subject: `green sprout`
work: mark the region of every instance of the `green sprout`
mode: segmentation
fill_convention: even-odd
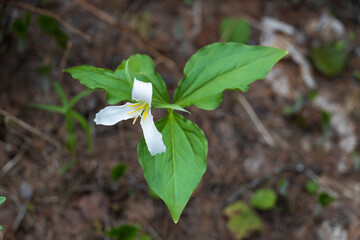
[[[92,92],[92,90],[86,90],[78,94],[69,101],[66,96],[64,91],[59,83],[55,82],[54,87],[62,103],[62,106],[41,104],[35,103],[30,104],[30,106],[36,108],[52,112],[60,113],[64,115],[66,120],[66,129],[67,133],[66,140],[66,147],[71,153],[75,153],[76,145],[75,120],[77,121],[85,132],[87,136],[88,154],[92,154],[92,135],[90,127],[88,121],[79,113],[73,109],[74,105],[81,99]]]

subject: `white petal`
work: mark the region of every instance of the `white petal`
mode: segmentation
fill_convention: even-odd
[[[115,124],[120,121],[130,119],[136,117],[136,116],[139,112],[130,113],[132,112],[138,107],[136,106],[127,106],[134,104],[129,102],[121,106],[112,106],[106,107],[97,113],[94,120],[97,125],[101,125],[110,126]]]
[[[152,85],[151,83],[147,83],[140,81],[135,78],[134,77],[134,82],[132,92],[132,99],[138,101],[144,101],[150,105],[151,105],[152,97]]]
[[[162,139],[162,135],[157,129],[154,123],[153,118],[149,110],[149,112],[147,116],[146,116],[144,122],[142,118],[141,120],[141,124],[143,131],[144,137],[149,151],[152,156],[157,155],[155,154],[161,153],[166,151],[166,147]]]

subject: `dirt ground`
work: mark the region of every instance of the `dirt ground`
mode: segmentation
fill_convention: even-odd
[[[162,0],[106,1],[97,0],[33,1],[1,1],[0,60],[0,195],[7,197],[7,201],[0,207],[0,223],[4,229],[0,233],[0,239],[105,239],[105,231],[111,227],[123,224],[137,224],[154,239],[235,239],[226,226],[227,218],[223,213],[224,207],[237,200],[248,201],[255,189],[265,187],[278,191],[277,182],[284,178],[289,184],[286,195],[279,195],[275,210],[257,212],[263,224],[263,231],[248,235],[247,240],[317,239],[352,240],[360,239],[360,176],[355,161],[354,153],[360,153],[358,141],[360,137],[360,84],[353,72],[360,69],[360,1],[296,0],[189,1]],[[95,92],[87,96],[76,105],[75,109],[88,119],[94,133],[94,154],[86,154],[86,134],[77,126],[78,140],[75,157],[64,146],[66,132],[64,116],[30,107],[28,103],[61,104],[52,86],[55,81],[60,82],[69,98],[87,88],[60,70],[67,67],[85,64],[114,70],[123,60],[136,53],[146,53],[153,58],[157,71],[163,76],[171,95],[182,76],[182,70],[188,58],[201,47],[219,40],[220,21],[227,16],[242,17],[250,22],[252,29],[250,44],[260,44],[265,28],[260,24],[264,16],[271,17],[294,27],[304,38],[297,42],[297,35],[284,37],[298,48],[301,55],[310,65],[310,73],[317,86],[311,86],[304,81],[301,65],[294,57],[287,57],[275,66],[274,71],[279,74],[251,84],[250,90],[244,94],[227,91],[219,108],[209,112],[189,106],[190,115],[184,115],[203,129],[209,143],[208,168],[186,207],[178,223],[174,224],[164,203],[150,195],[140,166],[137,161],[136,146],[142,135],[141,128],[132,125],[129,120],[112,127],[94,126],[94,114],[107,105],[104,92]],[[308,34],[305,27],[325,13],[330,13],[342,22],[347,32],[354,32],[348,48],[348,60],[344,72],[330,79],[314,69],[310,57],[310,47],[316,37]],[[59,25],[69,37],[66,48],[58,46],[55,40],[41,31],[36,20],[40,8],[54,14],[73,27]],[[309,179],[317,180],[321,189],[336,197],[337,201],[324,208],[319,214],[314,215],[318,197],[306,193],[303,188]],[[11,26],[14,19],[25,16],[26,10],[32,14],[25,45],[21,45]],[[299,96],[308,96],[315,89],[318,93],[316,99],[305,103],[301,110],[302,121],[282,113],[285,107],[294,105]],[[110,177],[110,170],[118,163],[126,163],[128,168],[124,177],[116,184]],[[324,109],[331,113],[330,130],[325,138],[322,130],[323,125],[321,114]],[[39,72],[39,66],[53,64],[50,74],[45,76]],[[58,173],[61,167],[72,162],[76,157],[77,163],[63,174]],[[266,130],[260,132],[252,114],[256,115]],[[156,121],[164,114],[163,110],[153,110]]]

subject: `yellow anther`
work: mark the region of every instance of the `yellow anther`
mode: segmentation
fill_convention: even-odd
[[[138,103],[127,105],[128,107],[132,107],[140,105],[142,102],[138,102]]]
[[[146,117],[148,113],[149,105],[147,105],[147,106],[142,117],[143,122],[144,124],[145,118]]]
[[[139,106],[133,111],[127,114],[128,115],[129,115],[143,108],[146,104],[147,103],[144,103],[140,106]]]

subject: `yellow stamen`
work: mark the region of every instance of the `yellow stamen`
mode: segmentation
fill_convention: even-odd
[[[139,115],[135,117],[132,124],[134,125],[135,124],[137,119]]]
[[[142,118],[144,124],[145,118],[146,117],[148,113],[149,106],[148,104],[145,110]]]
[[[140,105],[142,102],[139,102],[134,104],[128,105],[126,106],[131,107],[132,107]]]
[[[139,110],[145,106],[146,104],[147,103],[143,103],[142,105],[138,107],[133,111],[127,114],[128,115],[129,115]]]

